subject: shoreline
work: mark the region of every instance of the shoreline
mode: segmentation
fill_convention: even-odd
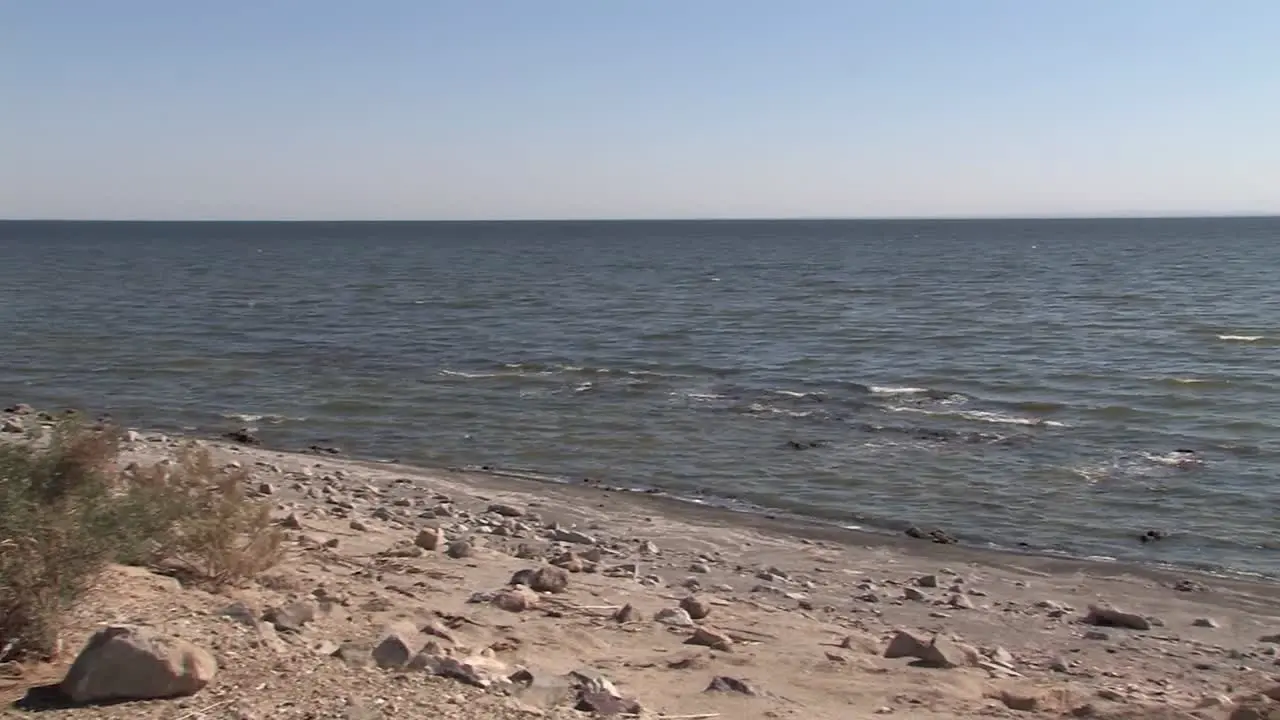
[[[1275,684],[1280,668],[1280,595],[1272,583],[1122,564],[1037,556],[867,532],[692,503],[675,497],[540,480],[497,470],[439,469],[319,452],[297,452],[198,436],[131,431],[117,462],[148,465],[172,460],[189,442],[209,451],[216,467],[241,472],[247,497],[266,504],[287,548],[280,565],[242,585],[214,592],[144,568],[113,568],[63,629],[64,646],[79,647],[104,623],[128,621],[207,648],[218,657],[219,676],[196,703],[228,707],[208,720],[274,717],[291,720],[322,706],[340,718],[352,704],[388,709],[359,718],[426,716],[457,720],[580,720],[557,679],[584,672],[607,675],[612,691],[639,700],[646,718],[705,717],[829,720],[885,715],[924,720],[1076,716],[1113,720],[1216,720]],[[400,665],[371,667],[369,657],[389,639],[437,656],[533,674],[528,687],[466,681]],[[71,717],[156,720],[181,714],[186,706],[170,700]],[[561,584],[517,593],[516,578],[539,572],[559,573]],[[304,608],[308,620],[272,630],[273,608]],[[904,633],[915,642],[914,663],[896,654]],[[1124,621],[1096,620],[1094,607],[1108,608]],[[31,678],[66,672],[58,664],[31,672]],[[941,661],[923,646],[944,648]]]

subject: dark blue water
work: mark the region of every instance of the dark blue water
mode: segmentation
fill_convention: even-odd
[[[910,523],[940,526],[969,542],[1280,575],[1280,220],[1276,219],[834,222],[189,224],[0,223],[0,401],[90,408],[147,427],[215,432],[251,423],[269,443],[292,449],[322,441],[353,453],[435,465],[487,464],[641,486],[873,529],[898,530]],[[1136,541],[1149,528],[1173,533],[1158,544]]]

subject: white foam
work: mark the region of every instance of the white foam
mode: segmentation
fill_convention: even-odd
[[[470,379],[479,379],[496,377],[497,373],[471,373],[444,369],[439,371],[440,375]]]
[[[1068,427],[1065,423],[1037,418],[1007,415],[989,411],[967,410],[958,410],[936,411],[906,406],[908,407],[890,407],[884,409],[896,412],[908,412],[938,417],[949,417],[995,424],[1004,424],[1039,427]]]
[[[876,386],[869,387],[871,393],[879,395],[907,395],[920,394],[928,392],[927,388],[914,387]]]
[[[1217,339],[1225,341],[1244,342],[1255,342],[1264,339],[1264,336],[1254,335],[1218,335]]]

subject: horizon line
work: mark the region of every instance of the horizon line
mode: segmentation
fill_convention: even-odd
[[[187,218],[183,219],[147,218],[67,218],[45,217],[0,217],[0,223],[122,223],[145,224],[178,223],[203,224],[238,224],[261,223],[288,224],[344,224],[399,223],[404,224],[565,223],[778,222],[922,222],[1131,220],[1264,219],[1280,218],[1280,212],[1248,212],[1182,213],[1053,214],[1003,215],[973,215],[795,216],[619,217],[523,217],[501,218],[355,218],[339,219],[305,218]]]

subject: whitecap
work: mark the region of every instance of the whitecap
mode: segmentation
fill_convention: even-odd
[[[458,377],[468,379],[479,379],[496,377],[498,375],[494,373],[471,373],[444,369],[439,371],[440,375],[452,377]]]
[[[1264,336],[1256,335],[1238,335],[1229,334],[1225,335],[1218,335],[1217,339],[1225,341],[1246,342],[1256,342],[1265,338]]]
[[[1040,427],[1068,427],[1065,423],[1038,418],[1007,415],[990,411],[968,410],[952,410],[940,411],[908,406],[887,407],[884,409],[895,412],[907,412],[927,415],[937,417],[948,417],[995,424],[1005,424]]]
[[[868,388],[872,394],[883,395],[910,395],[928,393],[928,388],[915,387],[877,386],[873,385]]]

